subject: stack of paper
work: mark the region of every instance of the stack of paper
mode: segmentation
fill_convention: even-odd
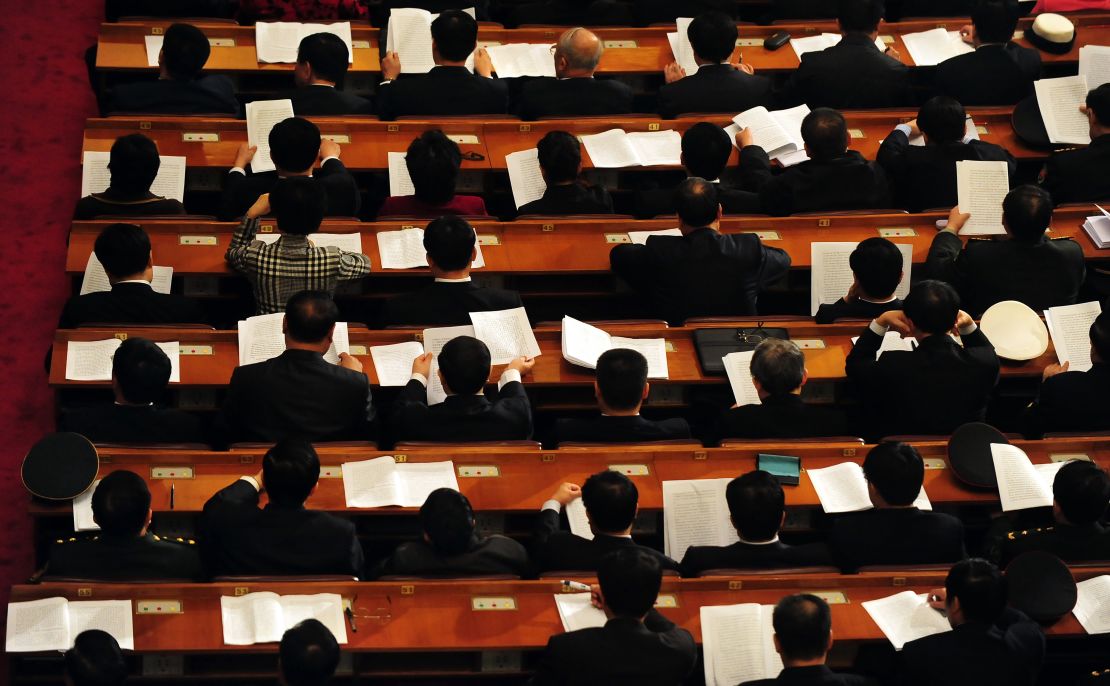
[[[282,330],[284,313],[278,313],[255,316],[238,322],[238,339],[239,365],[245,365],[266,361],[282,354],[286,348],[284,334]],[[324,355],[324,359],[333,364],[339,364],[339,353],[350,352],[347,322],[337,322],[333,334],[332,344]]]
[[[449,461],[424,463],[418,462],[398,464],[392,456],[384,456],[364,461],[343,463],[342,470],[346,506],[354,508],[371,508],[392,506],[405,507],[419,507],[423,505],[429,494],[440,488],[459,490],[453,463]]]
[[[413,8],[395,8],[391,10],[387,26],[386,52],[397,52],[400,60],[402,73],[426,73],[435,67],[432,51],[431,23],[440,15]],[[467,59],[467,67],[473,69],[473,54]],[[474,7],[463,10],[474,18],[475,14]]]
[[[1089,88],[1085,76],[1081,74],[1077,76],[1037,80],[1034,84],[1038,105],[1050,142],[1057,144],[1075,144],[1086,145],[1091,143],[1089,121],[1086,115],[1079,110],[1080,106],[1085,104]]]
[[[292,101],[288,99],[281,100],[257,101],[246,103],[245,112],[247,124],[248,145],[258,147],[250,163],[252,171],[256,173],[274,171],[276,167],[270,155],[269,142],[269,135],[272,128],[278,123],[294,116]]]
[[[123,650],[135,650],[132,617],[132,605],[130,600],[101,601],[69,601],[62,597],[52,597],[34,601],[9,603],[6,630],[6,651],[10,653],[20,652],[63,651],[72,647],[77,636],[87,630],[101,630],[113,636]]]
[[[280,642],[284,632],[306,619],[316,619],[325,625],[340,644],[347,644],[347,638],[343,614],[343,599],[337,594],[293,595],[280,596],[271,592],[254,592],[239,597],[221,596],[221,605],[224,643],[228,645],[249,645],[259,643]]]
[[[730,478],[664,481],[662,487],[664,511],[664,542],[666,555],[675,560],[681,560],[690,546],[725,546],[738,542],[739,537],[731,523],[725,493]]]
[[[651,231],[629,231],[628,235],[632,244],[642,245],[646,245],[648,239],[652,236],[672,236],[681,237],[682,233],[680,229],[670,229]]]
[[[1083,225],[1084,230],[1086,231],[1094,244],[1100,249],[1104,249],[1110,247],[1110,213],[1097,204],[1096,207],[1101,211],[1100,215],[1087,217]]]
[[[897,651],[901,651],[905,644],[917,639],[951,630],[951,626],[944,615],[928,605],[927,594],[917,594],[912,591],[906,591],[895,595],[861,603],[865,609]]]
[[[307,236],[314,247],[336,247],[347,252],[362,253],[361,233],[350,233],[335,234],[327,233],[314,233]],[[255,240],[268,244],[276,243],[280,237],[281,233],[260,233],[255,235]]]
[[[886,332],[879,349],[876,353],[876,360],[880,358],[883,353],[887,351],[904,351],[911,352],[916,348],[917,344],[916,338],[910,337],[903,338],[899,332],[891,330]],[[857,342],[859,337],[853,337],[851,340],[854,346]]]
[[[637,166],[651,166],[666,165],[677,166],[681,164],[681,136],[678,131],[671,130],[654,132],[641,132],[627,133],[621,129],[612,129],[602,133],[580,137],[590,157],[595,168],[619,168]]]
[[[677,31],[666,35],[675,60],[685,72],[686,76],[691,76],[697,73],[699,66],[696,61],[692,47],[688,37],[688,30],[693,18],[681,17],[676,19]]]
[[[869,495],[867,482],[862,467],[855,462],[845,462],[831,467],[807,470],[808,476],[818,496],[825,513],[837,513],[867,510],[874,507]],[[912,504],[920,510],[932,510],[931,504],[922,485],[918,497]]]
[[[305,37],[319,33],[331,33],[341,38],[347,47],[349,62],[353,62],[353,46],[350,22],[339,22],[327,24],[290,22],[259,22],[255,24],[256,30],[256,49],[258,61],[262,63],[296,63],[300,44]]]
[[[1086,303],[1051,308],[1045,311],[1045,320],[1060,364],[1069,362],[1069,371],[1089,371],[1092,366],[1091,353],[1090,327],[1101,312],[1101,306],[1098,300]]]
[[[958,203],[960,211],[972,215],[960,231],[960,235],[1004,235],[1005,230],[1002,224],[1002,204],[1009,190],[1009,173],[1007,163],[1002,161],[967,161],[956,161],[957,175]]]
[[[813,242],[811,246],[811,315],[816,315],[821,303],[833,303],[843,298],[854,282],[854,276],[849,262],[851,253],[856,249],[859,243],[845,242]],[[913,246],[908,244],[897,244],[903,259],[903,277],[894,294],[897,298],[905,298],[910,290]]]
[[[797,164],[808,159],[801,134],[801,123],[811,110],[805,104],[791,109],[770,112],[763,106],[750,109],[735,116],[732,125],[726,128],[735,146],[735,135],[742,129],[751,129],[753,137],[753,144],[763,148],[771,158],[777,159],[786,166]]]
[[[111,290],[109,279],[101,263],[94,253],[90,253],[83,278],[80,295],[96,292],[106,292]],[[151,287],[156,292],[166,294],[171,292],[173,268],[164,266],[154,266]]]
[[[113,357],[122,340],[114,338],[96,341],[70,341],[67,346],[66,379],[78,381],[111,381]],[[165,352],[171,363],[170,383],[180,383],[180,347],[178,341],[155,343]]]
[[[535,148],[527,150],[506,154],[506,164],[515,204],[517,209],[528,203],[541,199],[547,187],[538,160],[538,150]]]
[[[186,171],[186,158],[182,156],[160,156],[160,163],[156,177],[150,187],[150,192],[157,196],[184,201],[184,194]],[[110,187],[111,175],[108,167],[110,156],[110,152],[87,151],[83,152],[82,170],[81,197],[102,193]]]
[[[1087,87],[1092,90],[1105,83],[1110,83],[1110,47],[1104,46],[1086,45],[1079,48],[1079,75],[1084,77]]]
[[[700,616],[704,653],[705,686],[727,686],[765,679],[774,679],[783,668],[782,660],[775,649],[772,637],[774,633],[772,620],[774,605],[741,604],[728,606],[704,606],[700,608]]]
[[[934,66],[953,57],[968,53],[974,52],[974,48],[963,40],[959,31],[949,31],[943,28],[938,28],[930,30],[914,33],[903,34],[902,38],[917,67]]]
[[[403,152],[387,152],[389,192],[391,197],[411,196],[415,194],[415,188],[407,169],[406,160],[407,153]]]
[[[73,499],[72,507],[73,511],[74,531],[78,532],[85,531],[93,531],[100,530],[99,525],[95,522],[92,507],[92,497],[101,480],[97,479],[87,490]]]
[[[377,234],[380,265],[381,269],[403,269],[424,268],[429,266],[427,255],[423,242],[424,236],[424,229],[418,228],[408,228],[396,231],[385,231]],[[472,270],[485,267],[481,246],[476,242],[477,255],[471,266]]]
[[[590,628],[599,628],[605,626],[607,619],[603,611],[593,606],[590,593],[573,593],[569,594],[555,594],[554,599],[565,631],[570,632]]]
[[[761,404],[761,399],[754,384],[750,370],[751,361],[755,351],[740,352],[730,353],[723,358],[726,374],[733,392],[736,405],[740,406],[756,404]]]
[[[424,354],[423,346],[417,342],[413,341],[389,345],[369,347],[369,352],[373,361],[377,374],[379,386],[385,386],[399,387],[407,385],[411,377],[413,360]]]
[[[1110,576],[1102,575],[1077,583],[1077,600],[1073,613],[1080,624],[1088,634],[1101,634],[1110,633]]]
[[[800,38],[795,38],[790,40],[791,46],[800,60],[805,53],[820,51],[834,46],[838,44],[842,38],[840,34],[830,33],[823,33],[818,35]],[[875,45],[880,52],[885,52],[887,46],[878,36],[875,40]]]
[[[595,370],[598,358],[606,351],[619,348],[635,350],[643,354],[648,363],[648,377],[667,379],[669,374],[667,360],[665,339],[638,339],[613,336],[602,330],[565,315],[562,325],[562,355],[568,362]]]
[[[1053,494],[1053,484],[1056,474],[1067,462],[1061,462],[1033,465],[1024,451],[1015,446],[1007,444],[991,444],[992,457],[1003,512],[1040,507],[1051,507],[1054,501]]]
[[[551,44],[541,44],[515,43],[511,44],[488,46],[487,50],[498,78],[531,77],[555,77],[556,74]]]

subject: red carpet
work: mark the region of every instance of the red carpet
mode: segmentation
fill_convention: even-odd
[[[3,2],[5,19],[0,25],[0,41],[6,56],[0,84],[0,166],[0,228],[5,244],[0,271],[0,397],[0,603],[0,613],[6,606],[10,585],[22,582],[32,570],[30,521],[27,514],[28,499],[18,474],[21,460],[34,441],[53,428],[53,401],[43,369],[44,354],[52,338],[60,307],[68,294],[64,274],[65,239],[80,186],[80,154],[84,119],[95,114],[95,105],[89,87],[82,53],[94,43],[104,4],[97,0],[36,0],[36,2]],[[6,681],[6,668],[0,682]]]

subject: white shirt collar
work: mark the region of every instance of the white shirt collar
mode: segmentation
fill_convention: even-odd
[[[116,284],[120,284],[139,283],[144,284],[150,286],[151,282],[144,279],[133,279],[129,280],[125,280],[117,281]]]
[[[472,281],[471,277],[467,276],[459,279],[450,279],[437,277],[435,280],[436,283],[467,283]]]
[[[897,295],[893,295],[885,300],[873,300],[865,298],[861,296],[857,296],[861,301],[873,304],[884,304],[892,302],[897,299]]]
[[[739,542],[746,545],[761,546],[770,545],[778,543],[780,539],[777,533],[772,539],[765,541],[761,541],[757,542],[753,541],[749,541],[739,537]]]

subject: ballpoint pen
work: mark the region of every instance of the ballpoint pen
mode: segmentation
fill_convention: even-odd
[[[562,580],[561,583],[564,592],[574,591],[589,592],[593,589],[588,585],[583,583],[570,580]]]

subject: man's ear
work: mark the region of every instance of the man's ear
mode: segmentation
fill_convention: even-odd
[[[595,380],[593,385],[595,398],[599,400],[602,398],[599,386],[596,380]]]
[[[723,216],[723,206],[719,203],[718,203],[716,219],[717,223],[721,221]]]
[[[648,398],[650,391],[650,382],[645,382],[644,387],[641,398],[642,400],[646,400]]]
[[[808,380],[808,369],[804,367],[803,371],[803,375],[801,380],[800,387],[804,387]]]
[[[153,266],[153,255],[152,250],[148,255],[147,268],[152,268]]]
[[[902,283],[905,277],[905,274],[904,270],[900,272],[900,274],[898,282],[900,284]]]
[[[826,653],[832,650],[834,642],[834,631],[830,628],[828,640],[826,648]]]
[[[288,331],[288,326],[287,317],[283,315],[282,326],[282,333],[287,335]]]
[[[773,634],[772,638],[775,651],[781,654],[782,650],[781,645],[779,638],[777,634]]]

